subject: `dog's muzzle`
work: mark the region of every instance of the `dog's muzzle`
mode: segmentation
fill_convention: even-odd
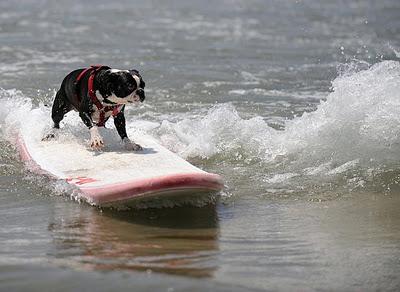
[[[143,89],[141,88],[139,88],[136,92],[136,93],[139,97],[140,98],[140,102],[143,102],[145,99],[145,93]]]

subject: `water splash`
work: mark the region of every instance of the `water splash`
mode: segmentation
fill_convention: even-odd
[[[291,193],[300,191],[309,192],[317,186],[325,190],[344,186],[349,190],[365,187],[372,189],[385,190],[397,185],[400,175],[397,170],[400,165],[400,63],[395,61],[384,61],[372,66],[362,63],[354,63],[339,67],[340,75],[332,83],[332,90],[314,111],[286,121],[283,131],[273,128],[260,116],[244,120],[233,104],[227,103],[214,106],[204,115],[194,115],[190,113],[185,118],[173,123],[167,119],[161,122],[151,121],[151,127],[147,122],[128,119],[128,133],[135,131],[135,127],[143,125],[142,130],[153,134],[161,143],[184,158],[203,161],[212,161],[211,166],[215,171],[224,175],[228,183],[234,188],[235,184],[248,184],[249,189],[275,194],[281,192]],[[50,125],[50,109],[42,105],[34,107],[31,101],[18,91],[0,89],[0,96],[3,105],[0,111],[0,129],[6,139],[12,140],[16,129],[28,132],[40,138]],[[64,128],[64,139],[72,139],[76,136],[88,135],[76,114],[66,117]],[[110,130],[111,139],[117,138],[115,133]]]
[[[297,184],[304,188],[308,180],[312,184],[335,180],[340,176],[347,175],[345,183],[353,187],[364,186],[365,182],[382,173],[397,168],[400,164],[400,63],[395,61],[385,61],[368,67],[365,63],[343,66],[339,76],[332,83],[332,92],[327,95],[326,100],[321,102],[316,111],[286,121],[284,130],[280,131],[270,127],[260,116],[249,119],[242,119],[232,104],[219,104],[210,109],[205,117],[193,119],[189,118],[175,123],[164,121],[157,133],[161,141],[176,152],[187,158],[197,157],[208,158],[220,155],[225,159],[247,161],[251,164],[258,162],[256,169],[249,168],[244,172],[256,176],[256,180],[264,179],[265,187],[283,187],[291,189]]]

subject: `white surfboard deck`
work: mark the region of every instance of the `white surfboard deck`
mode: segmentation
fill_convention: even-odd
[[[114,141],[108,145],[101,151],[94,151],[89,148],[86,141],[80,137],[76,139],[63,139],[59,138],[51,141],[43,141],[30,135],[20,133],[18,139],[18,147],[23,160],[29,162],[36,172],[45,174],[56,179],[61,179],[79,188],[82,197],[91,204],[102,206],[122,205],[133,201],[137,202],[141,200],[150,198],[155,199],[168,197],[175,198],[203,196],[220,191],[223,187],[221,176],[206,172],[194,166],[159,144],[150,137],[144,134],[136,134],[133,140],[145,149],[137,152],[125,150],[122,144]]]

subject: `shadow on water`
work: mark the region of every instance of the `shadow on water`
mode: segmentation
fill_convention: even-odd
[[[219,228],[215,205],[208,205],[201,208],[188,206],[176,208],[136,210],[119,212],[111,210],[100,211],[94,208],[81,207],[78,216],[55,216],[48,227],[51,232],[56,248],[52,256],[63,264],[81,269],[110,271],[115,270],[130,270],[165,273],[193,277],[212,277],[216,267],[215,256],[219,249],[218,244]]]
[[[119,211],[110,209],[106,209],[103,211],[103,215],[124,221],[145,225],[176,229],[193,229],[216,228],[218,227],[218,222],[216,212],[216,206],[212,203],[201,208],[192,206],[188,206],[171,208],[154,208],[134,210],[124,211]]]

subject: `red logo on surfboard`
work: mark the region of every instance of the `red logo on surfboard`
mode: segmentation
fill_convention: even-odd
[[[74,178],[66,178],[66,180],[69,184],[70,183],[77,185],[81,185],[94,182],[98,180],[95,179],[86,177],[76,177]]]

